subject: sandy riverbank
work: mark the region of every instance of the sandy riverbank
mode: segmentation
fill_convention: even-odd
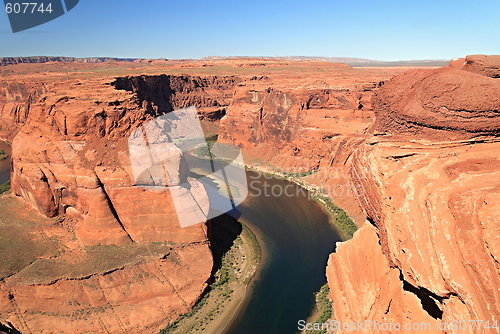
[[[180,317],[177,321],[160,332],[163,334],[199,333],[210,334],[221,333],[224,329],[231,321],[251,290],[251,283],[262,261],[262,253],[256,236],[249,228],[242,224],[242,230],[222,259],[222,263],[220,268],[214,275],[215,281],[211,284],[210,291],[207,292],[191,311]]]

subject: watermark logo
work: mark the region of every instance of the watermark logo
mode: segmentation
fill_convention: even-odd
[[[248,196],[248,188],[243,158],[239,149],[223,144],[216,144],[207,145],[197,112],[195,107],[189,107],[168,113],[152,120],[137,128],[128,138],[129,155],[135,184],[149,191],[170,191],[177,216],[181,227],[185,227],[200,223],[225,213],[237,213],[236,207]],[[190,154],[194,151],[208,152],[210,159],[200,159]]]
[[[33,2],[20,2],[9,0],[4,0],[5,10],[8,16],[13,33],[19,32],[25,30],[44,24],[61,16],[73,9],[78,4],[79,0],[51,0],[49,1],[45,0]]]
[[[248,168],[254,172],[249,178],[249,182],[250,196],[255,197],[263,196],[266,197],[279,197],[283,196],[290,197],[299,196],[306,197],[309,201],[312,195],[335,198],[347,197],[364,196],[365,192],[363,186],[352,181],[351,174],[351,167],[347,166],[331,166],[324,168],[319,168],[317,163],[305,161],[300,166],[282,167],[270,167],[266,165],[261,166],[257,163],[250,164]],[[372,173],[369,168],[357,166],[356,169],[357,173],[364,175],[371,175]],[[281,183],[267,182],[275,178],[282,179],[295,183]]]

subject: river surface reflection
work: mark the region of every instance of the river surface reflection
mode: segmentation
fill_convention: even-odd
[[[336,241],[342,241],[339,235],[329,221],[329,217],[316,202],[311,199],[307,191],[290,182],[273,178],[256,172],[247,171],[249,195],[238,208],[241,213],[239,220],[249,227],[256,235],[264,254],[263,265],[249,288],[249,296],[223,334],[279,334],[296,333],[299,320],[309,318],[314,306],[314,295],[326,282],[325,272],[328,257],[334,250]],[[218,163],[220,168],[225,163]]]

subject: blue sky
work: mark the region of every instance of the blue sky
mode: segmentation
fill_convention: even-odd
[[[80,0],[79,4],[70,12],[50,22],[23,32],[12,34],[6,12],[0,12],[0,57],[42,55],[88,57],[99,56],[145,58],[198,58],[206,56],[283,56],[290,55],[344,57],[356,57],[380,60],[445,59],[473,54],[500,54],[500,0],[461,1],[387,0],[274,1],[270,0],[240,1],[200,1],[188,0],[180,1]]]

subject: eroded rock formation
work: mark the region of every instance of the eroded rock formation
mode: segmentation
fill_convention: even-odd
[[[471,138],[481,135],[498,135],[500,127],[499,111],[500,101],[500,84],[498,80],[482,75],[449,68],[440,68],[433,70],[423,70],[413,71],[397,76],[386,84],[377,94],[374,100],[374,107],[377,118],[375,125],[375,131],[393,133],[405,133],[422,138],[431,138],[442,141],[447,140]]]
[[[365,218],[369,219],[352,240],[338,246],[337,252],[330,257],[327,274],[334,303],[335,317],[342,323],[373,321],[380,323],[429,323],[430,332],[452,332],[452,321],[467,321],[467,333],[482,332],[478,327],[471,326],[469,320],[490,320],[490,325],[500,316],[498,288],[500,275],[498,260],[498,204],[492,199],[498,197],[500,81],[481,70],[441,68],[412,71],[398,75],[383,84],[384,78],[364,76],[365,82],[355,84],[355,76],[341,88],[316,90],[302,83],[280,88],[259,82],[237,87],[234,100],[221,124],[221,140],[233,143],[260,158],[256,163],[281,167],[290,172],[294,166],[318,171],[304,178],[308,182],[325,189],[331,197],[359,222]],[[469,64],[485,57],[467,57]],[[448,321],[448,328],[441,328],[444,321]]]
[[[54,281],[31,282],[21,275],[10,277],[0,284],[0,294],[1,322],[15,324],[15,328],[22,333],[124,333],[128,332],[141,333],[156,333],[168,323],[176,319],[178,315],[191,309],[204,289],[211,270],[210,252],[206,244],[187,245],[172,252],[143,258],[135,263],[103,272],[89,272],[83,277],[62,277]]]
[[[335,306],[335,315],[340,322],[355,322],[369,320],[390,323],[430,323],[432,332],[454,332],[451,324],[467,324],[462,332],[477,333],[486,331],[468,320],[481,320],[493,322],[500,316],[498,287],[500,283],[498,205],[494,199],[499,196],[500,171],[498,130],[500,81],[464,71],[445,69],[413,71],[393,78],[374,96],[374,106],[377,119],[375,129],[383,132],[365,142],[354,154],[353,165],[350,172],[353,182],[362,185],[356,196],[371,222],[362,227],[352,240],[337,248],[337,254],[331,255],[328,268],[328,277]],[[359,298],[360,291],[369,291],[366,298]],[[444,321],[449,323],[444,330],[440,327]],[[498,327],[486,332],[499,332]]]
[[[457,58],[451,61],[449,67],[461,69],[494,78],[500,78],[500,55],[472,55],[465,58]]]
[[[306,175],[302,179],[326,192],[362,226],[353,239],[340,245],[329,260],[327,272],[337,320],[344,322],[370,321],[431,324],[431,332],[453,332],[435,328],[444,320],[497,320],[499,316],[499,232],[498,217],[499,161],[499,84],[494,57],[473,56],[452,62],[449,68],[417,70],[391,77],[408,69],[353,69],[348,66],[317,62],[270,62],[250,60],[230,65],[249,72],[238,76],[152,75],[66,79],[64,87],[41,79],[1,82],[0,137],[13,139],[13,192],[28,205],[49,218],[65,213],[70,230],[74,229],[78,240],[68,240],[67,245],[78,249],[82,244],[147,242],[159,240],[171,242],[172,251],[148,257],[142,264],[129,263],[112,272],[99,270],[81,276],[61,277],[56,282],[28,283],[15,275],[2,280],[0,324],[12,323],[21,331],[33,325],[48,328],[65,316],[73,320],[62,331],[74,332],[79,324],[89,324],[91,330],[115,333],[140,329],[150,333],[189,308],[203,290],[211,268],[205,225],[178,229],[166,193],[147,193],[133,185],[124,139],[137,126],[160,114],[194,104],[205,119],[220,122],[219,141],[234,144],[243,150],[246,162]],[[177,65],[201,70],[221,65],[215,60]],[[63,311],[59,305],[73,300],[82,300]],[[154,287],[147,291],[140,287],[139,280]],[[87,318],[80,316],[81,309],[92,309]],[[302,71],[288,70],[289,66],[303,66]],[[166,274],[174,269],[176,279]],[[113,312],[110,322],[102,320]],[[201,266],[193,277],[194,265]],[[55,299],[42,305],[50,295]],[[228,62],[220,61],[226,71]]]
[[[119,333],[128,332],[153,333],[192,307],[204,291],[212,269],[212,260],[205,223],[180,228],[170,192],[179,188],[178,182],[160,190],[151,191],[137,186],[131,168],[127,138],[135,128],[153,118],[186,105],[198,105],[202,118],[219,119],[227,103],[227,90],[236,84],[235,78],[216,77],[206,78],[183,76],[158,76],[152,77],[119,78],[114,83],[103,79],[67,82],[65,87],[48,82],[3,83],[2,136],[12,140],[12,194],[45,217],[65,217],[63,225],[58,227],[57,232],[44,230],[43,235],[61,238],[61,246],[69,261],[76,265],[85,258],[87,248],[108,245],[116,247],[134,243],[146,247],[152,242],[172,245],[170,250],[142,256],[143,260],[103,271],[92,266],[83,274],[71,277],[63,272],[37,284],[25,278],[40,261],[0,279],[1,323],[13,323],[20,332],[47,331],[55,330],[68,333],[99,332]],[[192,197],[201,204],[188,210],[200,210],[208,204],[207,194],[198,181],[188,178],[191,188],[182,192],[182,196]],[[182,179],[187,177],[181,166],[182,152],[178,159],[163,168],[177,172]],[[52,260],[59,264],[60,255]],[[44,264],[50,268],[52,262]]]

